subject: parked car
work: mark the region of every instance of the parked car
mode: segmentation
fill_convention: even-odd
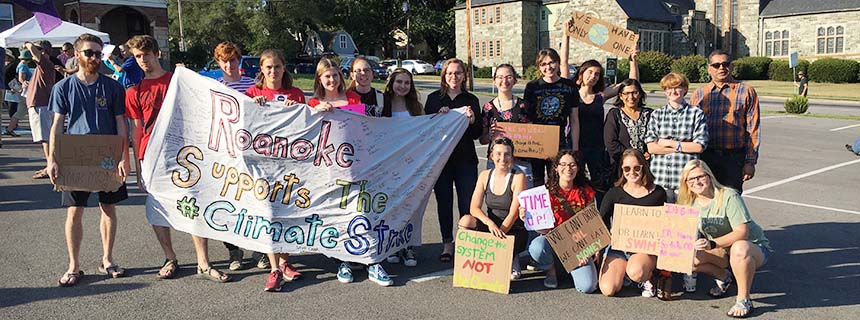
[[[575,79],[577,75],[579,65],[569,65],[568,70],[569,68],[569,79],[574,80],[576,80]]]
[[[407,70],[416,75],[421,74],[434,74],[435,70],[434,66],[424,61],[420,60],[403,60],[401,67]]]
[[[380,65],[376,62],[372,60],[368,60],[374,73],[374,77],[377,79],[386,79],[388,76],[388,70]],[[352,64],[355,59],[354,57],[344,57],[340,65],[340,68],[345,78],[349,78]]]
[[[254,79],[260,71],[260,61],[259,57],[251,56],[242,56],[239,69],[240,74]],[[201,70],[198,73],[204,76],[215,79],[222,77],[222,71],[215,60],[213,59]]]
[[[440,74],[445,61],[447,60],[437,60],[434,66],[435,70],[437,74]]]
[[[390,71],[397,67],[399,64],[397,59],[386,59],[388,60],[383,60],[379,62],[380,65]]]
[[[314,74],[315,72],[315,64],[309,63],[298,63],[295,68],[297,74]]]

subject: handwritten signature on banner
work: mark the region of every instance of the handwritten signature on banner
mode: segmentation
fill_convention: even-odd
[[[173,78],[143,164],[144,178],[151,197],[148,206],[180,230],[262,252],[317,252],[344,260],[368,263],[379,261],[403,247],[420,244],[421,221],[434,181],[469,122],[461,110],[448,116],[432,119],[428,116],[403,119],[378,119],[345,111],[317,112],[304,105],[259,107],[248,98],[216,82],[204,80],[186,69],[179,69]]]

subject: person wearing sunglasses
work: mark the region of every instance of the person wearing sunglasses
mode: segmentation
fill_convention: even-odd
[[[612,188],[606,193],[600,206],[600,212],[605,225],[611,229],[612,218],[614,214],[615,204],[643,206],[662,206],[666,200],[666,193],[665,189],[654,183],[655,177],[650,171],[649,164],[642,152],[636,149],[627,149],[622,152],[620,164],[621,176]],[[640,253],[628,253],[613,249],[610,244],[604,255],[604,260],[600,271],[599,286],[603,295],[612,296],[621,290],[625,281],[625,275],[631,280],[639,283],[642,297],[654,297],[656,293],[655,287],[651,281],[657,260],[657,256]]]
[[[550,203],[555,221],[554,228],[559,226],[587,206],[591,205],[595,198],[595,190],[589,183],[582,168],[582,160],[578,153],[571,150],[561,150],[554,158],[551,163],[550,172],[546,185],[549,193]],[[529,254],[536,264],[537,268],[546,272],[544,283],[545,288],[556,288],[558,284],[557,271],[561,264],[545,235],[553,229],[537,230],[539,235],[531,241],[528,247]],[[598,283],[598,277],[593,258],[587,257],[579,261],[579,266],[572,270],[568,270],[573,280],[575,289],[582,293],[590,293],[597,289]],[[525,209],[520,206],[519,215],[521,221],[525,219]]]
[[[718,50],[711,53],[708,58],[708,72],[711,78],[711,82],[696,90],[691,97],[691,104],[700,107],[705,114],[709,135],[708,147],[702,155],[702,159],[709,164],[720,181],[742,193],[744,181],[752,179],[755,174],[755,166],[759,157],[760,137],[760,111],[759,102],[756,92],[752,86],[735,80],[732,76],[733,65],[730,54]]]
[[[700,160],[692,160],[684,166],[681,176],[681,183],[677,204],[698,207],[700,214],[699,234],[705,236],[695,241],[696,256],[693,266],[694,272],[703,272],[715,278],[715,285],[708,294],[717,299],[725,296],[732,283],[737,283],[737,295],[735,303],[726,314],[731,317],[744,318],[750,315],[754,308],[749,294],[756,271],[766,264],[772,251],[769,240],[765,236],[762,229],[752,218],[739,192],[720,183],[706,163]],[[714,249],[723,249],[723,254],[713,254]],[[729,257],[726,262],[726,252]]]

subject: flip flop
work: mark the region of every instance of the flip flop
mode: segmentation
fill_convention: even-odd
[[[755,309],[750,299],[743,299],[745,300],[740,300],[735,303],[730,309],[727,313],[727,316],[734,318],[746,318],[750,316]],[[733,314],[738,311],[742,311],[743,313],[739,315],[735,315]]]
[[[46,170],[45,169],[41,169],[41,170],[36,171],[32,177],[34,179],[44,179],[49,177]]]
[[[178,269],[178,260],[165,259],[165,260],[157,276],[160,279],[170,279],[174,278],[175,274]]]
[[[449,253],[442,253],[438,258],[440,262],[451,262],[453,258],[453,255]]]
[[[70,287],[76,285],[84,275],[84,272],[80,269],[77,273],[73,272],[65,273],[58,281],[58,285],[64,287]]]
[[[125,270],[117,264],[113,264],[105,268],[103,265],[99,267],[98,271],[103,274],[109,275],[113,278],[117,278],[122,277],[125,275]]]

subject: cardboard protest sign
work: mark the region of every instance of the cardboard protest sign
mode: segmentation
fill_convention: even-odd
[[[368,117],[350,112],[315,112],[305,105],[261,107],[245,95],[187,69],[179,67],[172,78],[142,163],[141,172],[149,196],[146,205],[147,214],[162,216],[175,229],[260,252],[295,253],[317,253],[342,260],[368,264],[378,262],[408,246],[421,244],[421,222],[434,185],[448,158],[468,126],[465,108],[451,109],[458,116],[444,117],[420,116],[397,119]]]
[[[609,232],[602,220],[601,216],[594,203],[591,204],[547,234],[546,237],[554,251],[565,268],[566,271],[570,271],[579,266],[579,261],[592,255],[609,244],[611,240]]]
[[[352,105],[347,105],[339,107],[338,108],[342,110],[348,111],[364,115],[365,114],[366,106],[365,104],[350,104]]]
[[[70,135],[60,134],[51,148],[54,158],[59,166],[59,173],[54,186],[54,191],[88,191],[92,192],[105,191],[111,192],[119,189],[124,181],[118,174],[117,167],[123,155],[123,139],[116,135]]]
[[[657,262],[658,269],[688,274],[692,274],[693,261],[695,254],[694,243],[697,238],[697,233],[699,221],[699,209],[692,207],[680,206],[666,203],[665,205],[663,229],[660,240],[661,244]]]
[[[548,191],[545,186],[544,185],[519,192],[518,199],[520,204],[525,210],[525,226],[527,230],[534,230],[553,229],[555,220],[550,203]]]
[[[650,254],[655,255],[659,254],[660,238],[660,234],[662,231],[662,220],[664,207],[660,206],[651,206],[653,207],[615,204],[611,230],[612,236],[612,248],[619,251]]]
[[[489,233],[464,230],[458,230],[455,251],[453,281],[454,287],[459,287],[491,291],[498,293],[508,294],[510,285],[510,277],[512,265],[514,243],[515,237],[509,234],[505,239],[500,239]]]
[[[572,37],[578,40],[589,44],[619,56],[629,57],[635,50],[639,39],[639,35],[625,28],[613,24],[580,11],[573,12],[573,23],[565,32]]]
[[[559,127],[554,125],[521,124],[517,123],[503,122],[496,125],[504,132],[503,136],[511,139],[514,143],[516,157],[544,159],[553,157],[558,153],[559,145]]]

